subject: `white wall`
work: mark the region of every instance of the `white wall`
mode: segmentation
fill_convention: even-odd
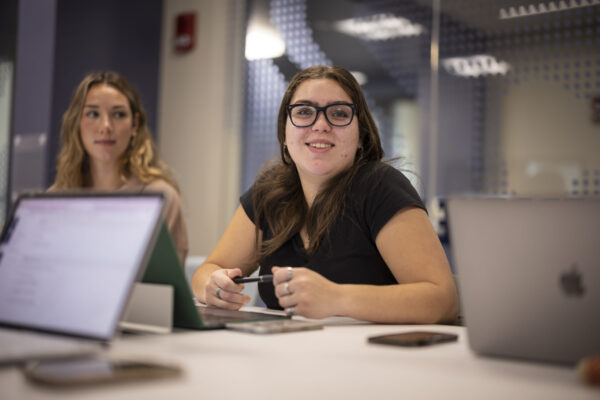
[[[544,79],[542,73],[528,75],[524,73],[519,74],[519,84],[508,84],[504,95],[498,98],[500,128],[498,149],[501,156],[506,162],[508,192],[526,196],[537,195],[565,195],[576,190],[578,195],[584,194],[582,183],[587,182],[588,195],[594,195],[594,191],[600,190],[600,186],[594,183],[600,178],[600,125],[592,121],[592,109],[591,100],[582,95],[586,90],[580,90],[578,98],[572,81],[569,89],[564,88],[564,79],[555,82],[552,78],[554,71],[548,73],[550,79]],[[549,51],[543,48],[534,48],[527,51],[520,50],[514,56],[516,66],[530,54],[541,55],[550,60],[556,51],[571,52],[571,46],[565,44],[561,50]],[[577,63],[584,65],[590,56],[585,52],[580,53],[573,51],[569,59],[574,68],[561,70],[560,76],[568,72],[573,76],[577,72],[584,76],[584,70],[574,69]],[[581,82],[581,88],[586,80],[593,84],[598,81],[591,76]]]
[[[161,156],[175,171],[182,194],[190,244],[190,256],[207,255],[215,246],[239,203],[241,146],[242,90],[242,43],[244,35],[237,21],[243,21],[245,2],[233,0],[169,0],[164,2],[159,89],[158,145]],[[176,16],[182,12],[196,12],[196,44],[193,50],[184,54],[175,53],[173,42]]]
[[[503,102],[502,127],[502,151],[507,163],[510,190],[522,195],[541,195],[570,193],[575,188],[572,181],[582,182],[586,169],[591,177],[592,171],[600,170],[600,125],[592,123],[592,108],[589,99],[575,97],[574,92],[563,89],[562,82],[550,83],[540,80],[532,80],[511,88]],[[593,193],[594,187],[591,182],[588,187]]]

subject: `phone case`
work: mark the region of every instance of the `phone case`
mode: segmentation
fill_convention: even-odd
[[[438,332],[418,331],[412,331],[410,332],[406,332],[394,334],[389,334],[371,337],[368,338],[368,342],[373,343],[390,345],[414,347],[415,346],[425,346],[439,343],[452,342],[457,340],[458,336],[454,334]]]

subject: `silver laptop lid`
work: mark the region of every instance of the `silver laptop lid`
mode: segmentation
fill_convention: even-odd
[[[157,235],[161,215],[163,199],[161,195],[45,194],[20,198],[4,230],[0,247],[0,324],[11,326],[107,341],[113,336],[133,284],[139,277],[149,258],[149,251]]]
[[[600,199],[505,199],[455,197],[448,200],[449,224],[453,254],[453,262],[457,272],[463,313],[471,347],[476,353],[543,361],[573,363],[585,356],[600,352],[599,332],[600,324]]]

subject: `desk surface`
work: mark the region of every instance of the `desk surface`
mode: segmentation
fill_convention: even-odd
[[[492,399],[600,399],[600,390],[582,384],[574,368],[478,357],[469,350],[465,328],[455,326],[421,326],[364,324],[345,319],[330,319],[323,330],[266,335],[259,335],[225,330],[180,332],[168,335],[123,336],[115,340],[109,351],[111,355],[151,358],[179,363],[184,370],[184,376],[175,379],[70,390],[47,389],[27,383],[18,367],[0,367],[0,398],[4,400],[15,399],[159,399],[163,400],[202,399],[400,399],[416,398],[457,399],[479,398]],[[368,336],[414,330],[423,329],[457,333],[459,341],[422,348],[403,348],[366,343]]]

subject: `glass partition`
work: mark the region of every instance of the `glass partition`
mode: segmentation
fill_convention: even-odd
[[[402,161],[398,164],[404,169],[415,173],[411,175],[417,187],[422,186],[419,176],[421,160],[419,139],[422,122],[421,92],[425,89],[421,83],[429,81],[429,54],[432,13],[430,7],[409,2],[396,1],[296,0],[257,0],[249,2],[249,16],[246,40],[247,73],[243,183],[244,189],[250,186],[261,164],[270,158],[278,156],[279,150],[276,139],[276,122],[279,105],[288,81],[297,72],[312,65],[335,64],[350,70],[361,83],[380,131],[387,158],[399,157]],[[264,49],[279,49],[279,53],[261,55],[252,49],[262,48],[257,42],[261,37]]]
[[[429,204],[455,193],[528,196],[600,196],[600,57],[600,2],[591,0],[550,1],[534,2],[507,0],[353,0],[250,0],[246,42],[247,67],[243,173],[243,189],[251,184],[260,165],[269,158],[278,156],[276,137],[276,118],[279,104],[287,83],[295,72],[314,64],[336,64],[353,71],[362,84],[380,129],[387,157],[402,157],[400,167],[412,172],[413,182]],[[249,48],[260,49],[262,43],[272,54],[249,53]]]

